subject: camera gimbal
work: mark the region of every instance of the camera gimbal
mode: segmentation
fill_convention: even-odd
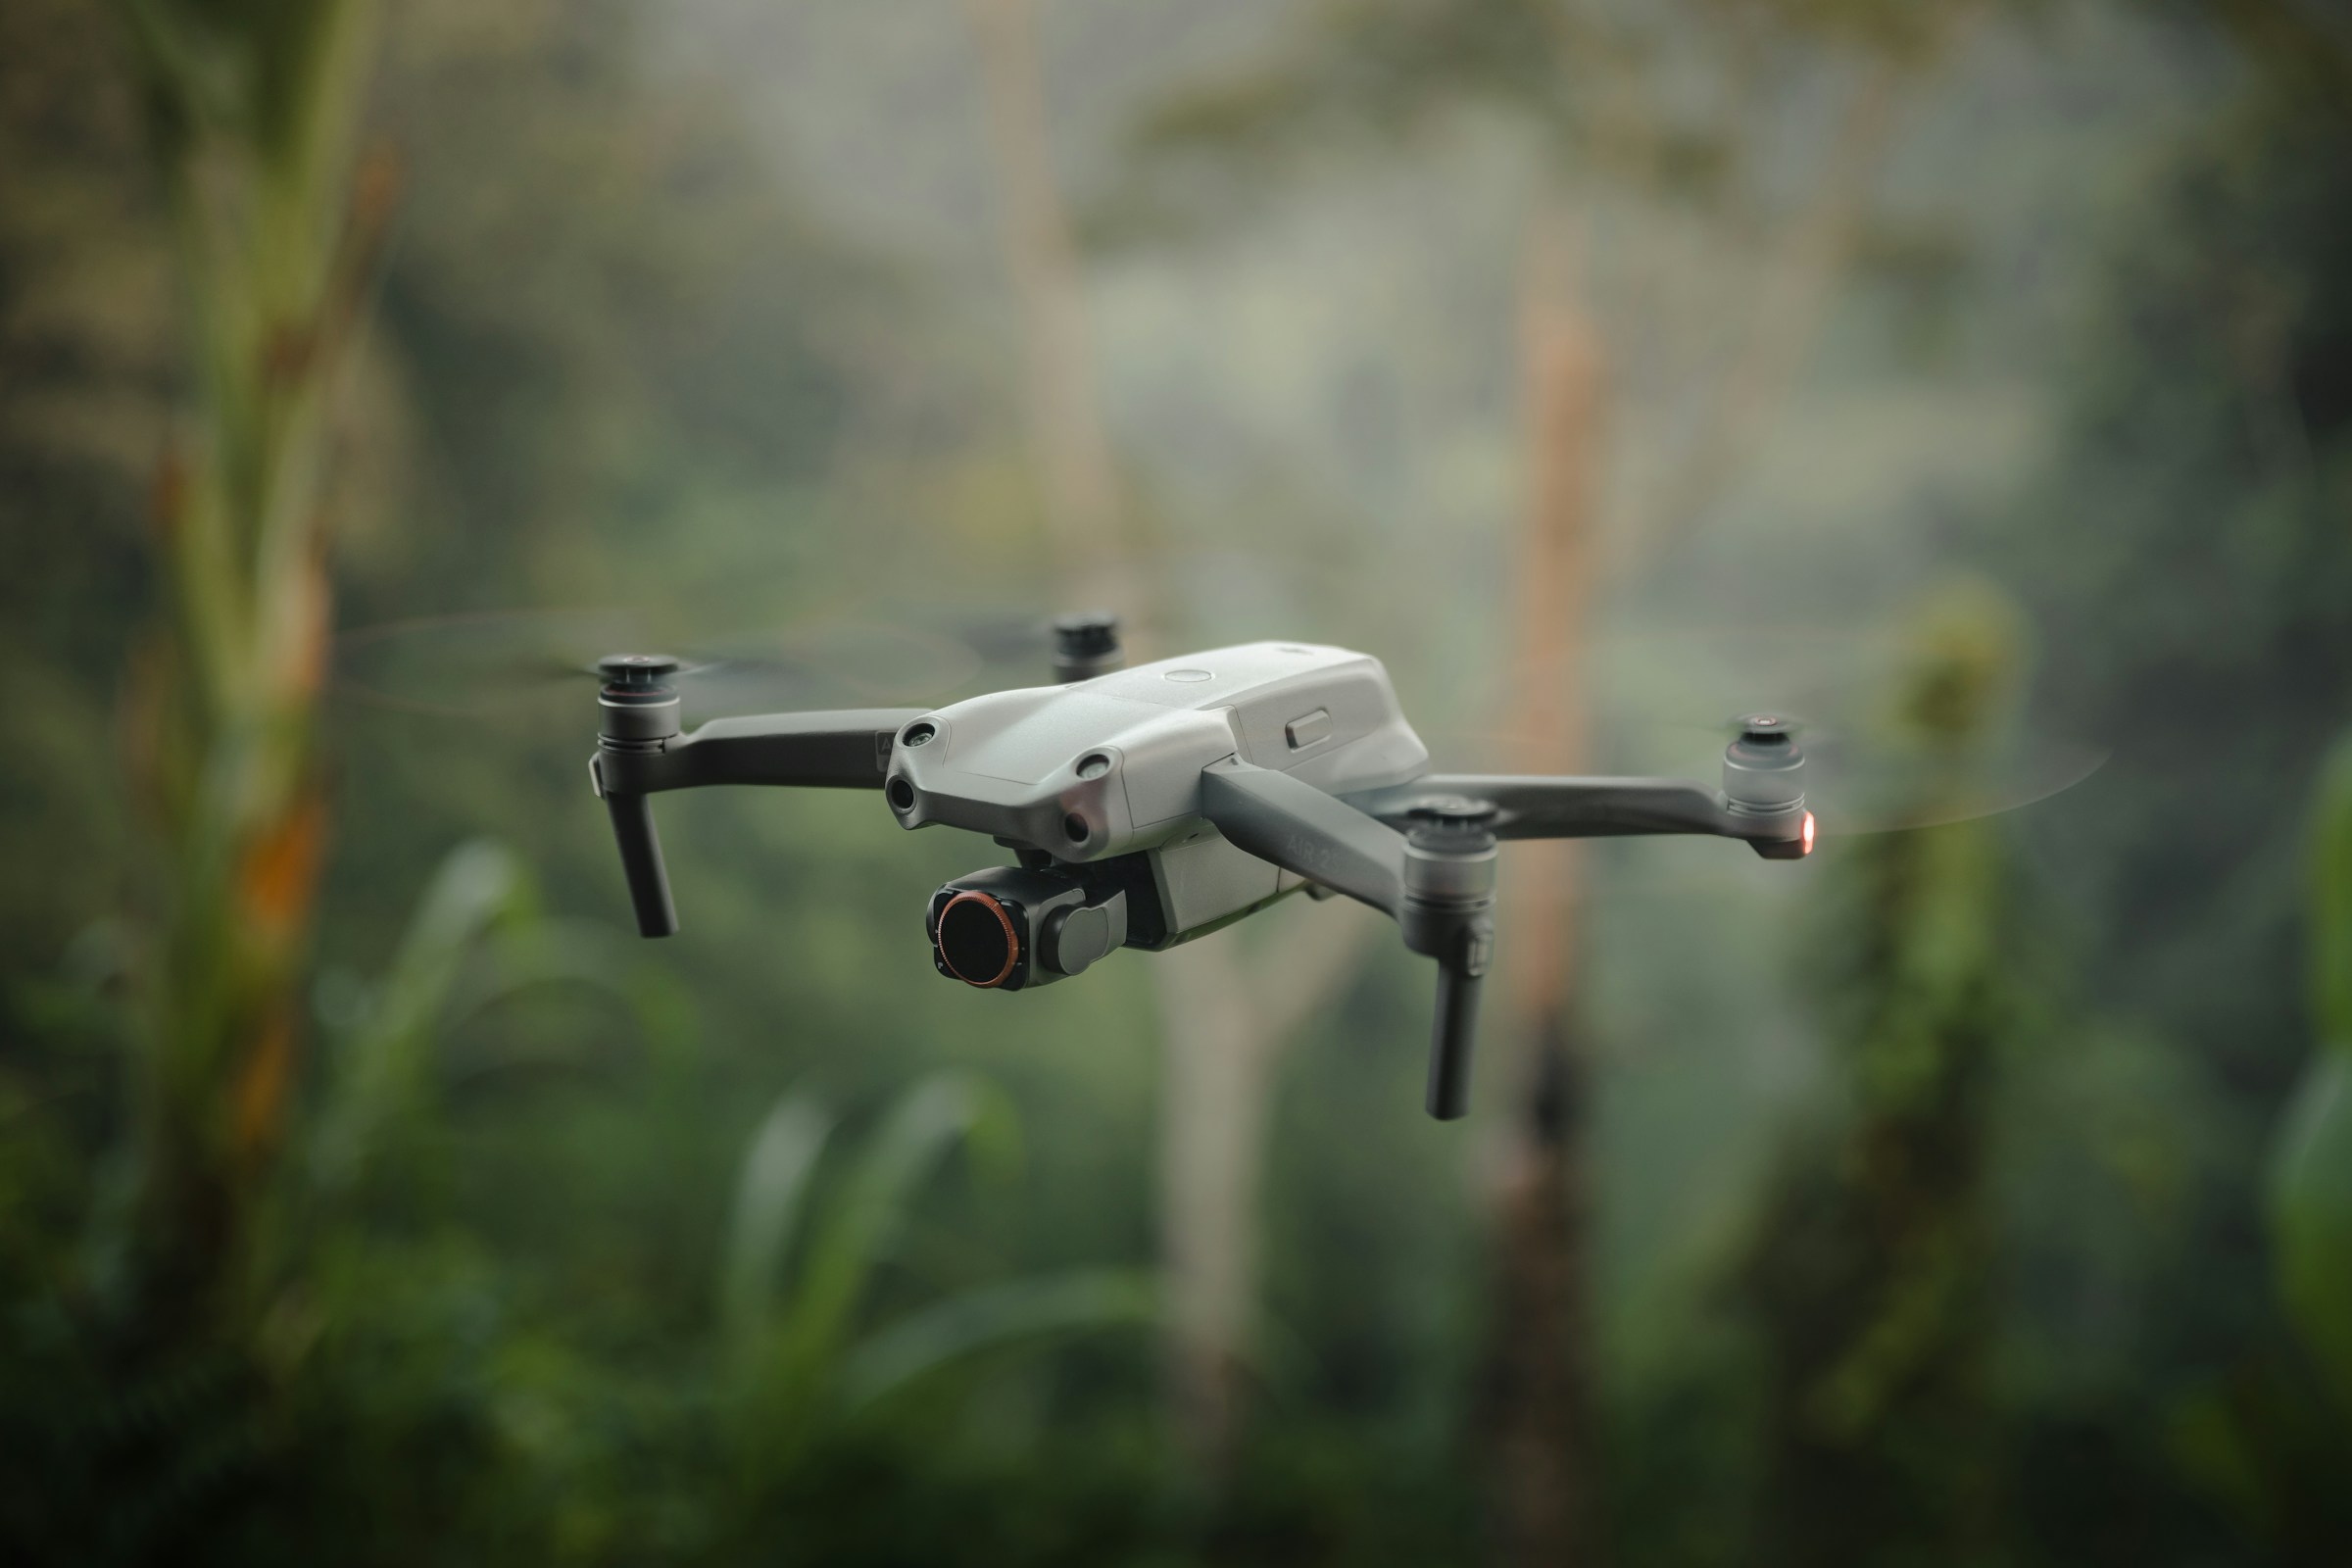
[[[659,792],[726,783],[879,790],[902,828],[943,824],[990,835],[1018,860],[953,879],[931,897],[925,922],[935,968],[980,989],[1021,990],[1079,973],[1120,946],[1157,951],[1202,935],[1299,890],[1351,897],[1396,919],[1407,949],[1437,959],[1439,983],[1426,1106],[1440,1120],[1464,1114],[1481,982],[1491,963],[1498,841],[1698,833],[1741,840],[1766,858],[1798,859],[1812,850],[1815,824],[1804,804],[1804,760],[1787,721],[1750,716],[1725,752],[1720,792],[1683,779],[1435,774],[1377,659],[1339,648],[1268,641],[1122,668],[1114,620],[1090,613],[1056,621],[1055,686],[1000,691],[934,710],[874,709],[716,719],[683,733],[672,659],[623,654],[600,662],[602,731],[589,773],[610,813],[641,933],[662,938],[679,929],[649,802]]]

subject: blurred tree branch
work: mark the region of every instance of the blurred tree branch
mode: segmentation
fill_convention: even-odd
[[[146,1300],[232,1311],[252,1205],[278,1149],[300,1047],[298,986],[325,828],[314,724],[329,624],[327,563],[333,399],[361,324],[394,190],[388,163],[357,157],[374,35],[373,7],[363,0],[219,5],[124,0],[173,222],[191,366],[186,421],[168,452],[155,488],[153,542],[163,586],[161,622],[137,662],[130,698],[132,760],[163,840],[157,874],[161,940],[146,976],[138,1204]]]
[[[2275,75],[2308,89],[2337,115],[2352,114],[2352,34],[2347,33],[2343,16],[2326,17],[2325,8],[2297,0],[2205,0],[2210,12],[2240,48]]]

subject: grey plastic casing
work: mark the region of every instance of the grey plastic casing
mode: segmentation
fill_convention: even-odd
[[[678,699],[662,679],[676,663],[661,656],[615,656],[603,662],[602,721],[590,778],[608,807],[641,933],[661,938],[678,930],[648,800],[659,792],[724,783],[879,789],[903,827],[942,823],[989,835],[1018,852],[1019,867],[993,867],[952,880],[934,894],[925,916],[941,971],[985,987],[1023,989],[1084,970],[1117,945],[1162,948],[1211,930],[1298,889],[1348,896],[1396,918],[1406,949],[1437,960],[1438,988],[1425,1106],[1442,1120],[1466,1112],[1476,1015],[1493,946],[1496,844],[1505,840],[1696,833],[1742,840],[1765,858],[1799,859],[1812,850],[1813,820],[1804,808],[1804,760],[1785,720],[1758,714],[1726,753],[1723,792],[1679,778],[1435,775],[1378,660],[1349,650],[1298,643],[1250,643],[1086,676],[1117,656],[1109,616],[1086,615],[1056,623],[1063,684],[990,694],[936,710],[877,709],[722,718],[681,735]],[[984,895],[1015,931],[1004,974],[977,980],[953,967],[942,927],[960,891]]]
[[[1335,796],[1403,785],[1428,771],[1429,753],[1402,714],[1388,674],[1378,659],[1350,650],[1310,644],[1262,642],[1186,655],[1073,683],[991,693],[939,709],[902,727],[889,755],[885,796],[902,826],[953,825],[1036,849],[1069,864],[1146,853],[1169,944],[1302,887],[1298,875],[1234,847],[1201,817],[1201,769],[1229,758],[1290,775]]]

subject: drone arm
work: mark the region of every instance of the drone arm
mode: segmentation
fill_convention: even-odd
[[[1338,798],[1287,774],[1229,759],[1204,768],[1200,776],[1201,815],[1240,849],[1396,916],[1403,904],[1404,841],[1397,832]]]
[[[1743,812],[1733,809],[1724,797],[1693,781],[1667,778],[1493,775],[1429,775],[1406,784],[1349,798],[1363,810],[1385,821],[1401,821],[1419,802],[1438,796],[1459,796],[1490,801],[1499,809],[1494,831],[1500,839],[1553,839],[1698,833],[1740,839],[1767,852],[1799,842],[1802,811]]]
[[[880,789],[896,734],[922,711],[917,710],[874,710],[778,714],[711,721],[685,736],[658,733],[676,724],[672,715],[632,731],[625,707],[617,720],[608,713],[608,731],[591,761],[591,783],[607,804],[640,933],[649,938],[674,935],[678,924],[650,801],[653,793],[710,785],[736,784]]]
[[[713,720],[686,735],[669,737],[659,751],[608,746],[599,754],[605,791],[609,794],[641,794],[721,784],[881,789],[896,733],[922,713],[921,710],[875,709],[777,714]]]

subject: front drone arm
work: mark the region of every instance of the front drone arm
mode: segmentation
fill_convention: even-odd
[[[1403,906],[1405,841],[1397,831],[1334,796],[1291,776],[1229,759],[1201,771],[1202,817],[1242,850],[1396,917]]]
[[[1744,808],[1693,781],[1666,778],[1491,775],[1431,775],[1400,785],[1348,797],[1349,803],[1382,821],[1399,823],[1409,819],[1420,805],[1433,798],[1463,797],[1490,802],[1497,808],[1493,830],[1499,839],[1556,839],[1675,834],[1713,835],[1742,840],[1767,858],[1793,858],[1806,852],[1808,829],[1799,795],[1794,805],[1765,804]]]
[[[1297,778],[1229,759],[1201,771],[1201,815],[1237,847],[1309,880],[1354,898],[1397,919],[1408,949],[1439,960],[1439,986],[1426,1099],[1432,1116],[1451,1120],[1465,1114],[1480,987],[1492,954],[1495,845],[1492,808],[1481,801],[1440,798],[1426,790],[1412,814],[1409,835]]]
[[[1479,991],[1492,952],[1496,840],[1699,833],[1739,839],[1767,858],[1797,859],[1812,850],[1813,818],[1804,808],[1803,760],[1785,720],[1759,715],[1742,721],[1740,736],[1725,751],[1723,793],[1680,779],[1434,774],[1392,787],[1337,798],[1289,775],[1227,760],[1202,770],[1200,814],[1239,848],[1396,917],[1409,950],[1436,957],[1441,973],[1426,1104],[1442,1120],[1463,1115]]]
[[[623,656],[605,662],[607,682],[599,699],[603,721],[598,750],[590,761],[592,786],[606,803],[641,934],[649,938],[672,935],[679,929],[649,800],[657,792],[722,784],[880,789],[896,733],[922,710],[880,709],[766,715],[710,721],[690,734],[679,734],[679,698],[663,682],[675,662],[642,656]]]

